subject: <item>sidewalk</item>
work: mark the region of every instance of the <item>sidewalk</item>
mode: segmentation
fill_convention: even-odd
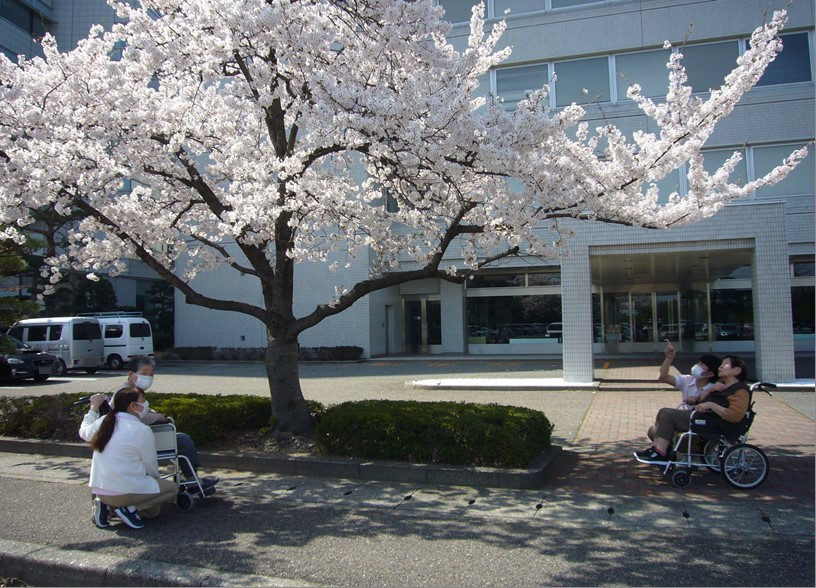
[[[503,561],[500,584],[528,584],[532,572],[541,584],[674,583],[671,566],[660,563],[639,581],[623,574],[644,573],[642,549],[667,532],[683,538],[692,559],[701,541],[766,542],[791,555],[804,545],[803,573],[813,569],[814,459],[813,392],[779,392],[772,398],[760,393],[755,398],[757,415],[749,441],[766,451],[771,465],[768,479],[758,488],[747,492],[731,488],[719,474],[694,472],[691,487],[680,491],[654,467],[636,462],[630,453],[649,444],[644,434],[659,408],[675,403],[677,393],[653,382],[655,366],[615,366],[613,360],[591,395],[589,406],[574,425],[575,437],[562,449],[541,489],[517,490],[407,483],[399,480],[377,482],[223,470],[213,472],[223,477],[217,493],[186,514],[169,507],[143,534],[92,527],[87,506],[87,459],[26,456],[0,452],[0,503],[4,510],[4,531],[0,531],[0,576],[40,571],[55,584],[116,585],[292,585],[325,584],[398,585],[426,583],[489,583],[497,561]],[[587,559],[578,553],[609,548],[603,536],[628,545],[614,557]],[[576,553],[566,558],[554,546],[542,553],[533,538],[548,536]],[[514,565],[503,545],[517,542],[527,557],[523,566]],[[556,575],[567,560],[597,576]],[[774,573],[770,565],[731,581],[752,586],[763,573]],[[719,570],[701,571],[696,584],[717,584]],[[48,529],[61,528],[61,533],[31,527],[30,519],[50,516]],[[65,497],[61,506],[38,495],[55,496],[48,483]],[[460,559],[462,545],[481,554],[475,559]],[[759,583],[784,585],[786,576],[774,576]],[[148,560],[134,561],[134,553],[149,554]],[[626,389],[607,387],[625,379]],[[163,535],[172,529],[172,543]]]

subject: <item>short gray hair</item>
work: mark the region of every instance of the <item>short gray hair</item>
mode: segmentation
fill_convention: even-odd
[[[128,367],[128,371],[135,373],[138,373],[141,368],[145,366],[155,367],[155,362],[153,358],[143,355],[139,355],[132,358],[129,362]]]

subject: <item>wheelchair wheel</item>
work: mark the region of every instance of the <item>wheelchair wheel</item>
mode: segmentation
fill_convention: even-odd
[[[703,453],[704,463],[708,469],[714,472],[720,472],[719,442],[715,440],[707,440],[703,447]]]
[[[690,486],[692,481],[690,472],[686,468],[681,468],[674,471],[671,476],[671,480],[674,486],[682,489],[686,488]]]
[[[721,462],[722,473],[728,483],[735,488],[744,489],[751,489],[757,487],[765,481],[769,471],[769,462],[763,451],[755,446],[747,444],[737,444],[728,449],[723,456]]]
[[[184,512],[188,512],[193,508],[195,504],[194,498],[189,492],[183,491],[178,493],[176,500],[176,504],[179,509]]]

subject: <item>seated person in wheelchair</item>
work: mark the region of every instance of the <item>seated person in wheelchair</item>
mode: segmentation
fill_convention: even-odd
[[[152,384],[155,371],[155,363],[153,359],[147,356],[136,356],[128,363],[128,379],[114,391],[111,403],[119,391],[132,387],[136,387],[146,392]],[[189,481],[194,480],[200,464],[196,446],[190,435],[177,431],[177,440],[178,454],[187,458],[179,460],[179,465],[184,478]],[[145,402],[145,409],[139,416],[142,422],[147,425],[152,425],[167,422],[166,415],[149,409],[149,403]],[[219,482],[218,477],[203,477],[200,482],[205,486],[211,486]],[[96,417],[103,416],[107,412],[108,406],[103,403]]]
[[[160,478],[154,436],[149,427],[141,422],[140,415],[146,408],[144,392],[136,387],[120,389],[115,396],[112,408],[102,419],[96,417],[103,400],[98,395],[91,400],[91,409],[84,418],[80,430],[80,437],[89,438],[93,453],[89,484],[94,495],[93,508],[93,521],[97,527],[109,527],[110,508],[128,526],[136,529],[145,527],[142,518],[152,518],[159,514],[162,504],[174,500],[178,492],[178,487],[172,479]]]
[[[744,361],[738,357],[733,355],[724,357],[718,369],[719,381],[703,393],[695,406],[695,422],[698,418],[707,420],[708,429],[715,430],[727,435],[738,434],[744,426],[743,422],[750,404],[750,389],[745,382],[747,378],[747,367]],[[658,412],[655,425],[654,445],[644,451],[636,452],[636,457],[643,462],[666,463],[669,459],[668,454],[670,445],[675,433],[689,431],[691,420],[689,410],[663,408]]]

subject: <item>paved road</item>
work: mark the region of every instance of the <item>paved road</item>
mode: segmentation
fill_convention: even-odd
[[[223,471],[220,492],[184,514],[170,507],[138,533],[119,525],[99,530],[90,524],[86,460],[0,453],[0,510],[3,514],[0,548],[33,546],[42,551],[55,547],[72,556],[75,565],[93,569],[104,557],[118,558],[116,566],[131,566],[138,575],[158,563],[209,568],[216,579],[218,570],[334,586],[532,586],[536,585],[813,586],[813,514],[787,505],[742,499],[731,505],[668,492],[664,500],[574,493],[552,488],[527,491],[431,487],[324,480]],[[48,585],[61,585],[60,577]]]

